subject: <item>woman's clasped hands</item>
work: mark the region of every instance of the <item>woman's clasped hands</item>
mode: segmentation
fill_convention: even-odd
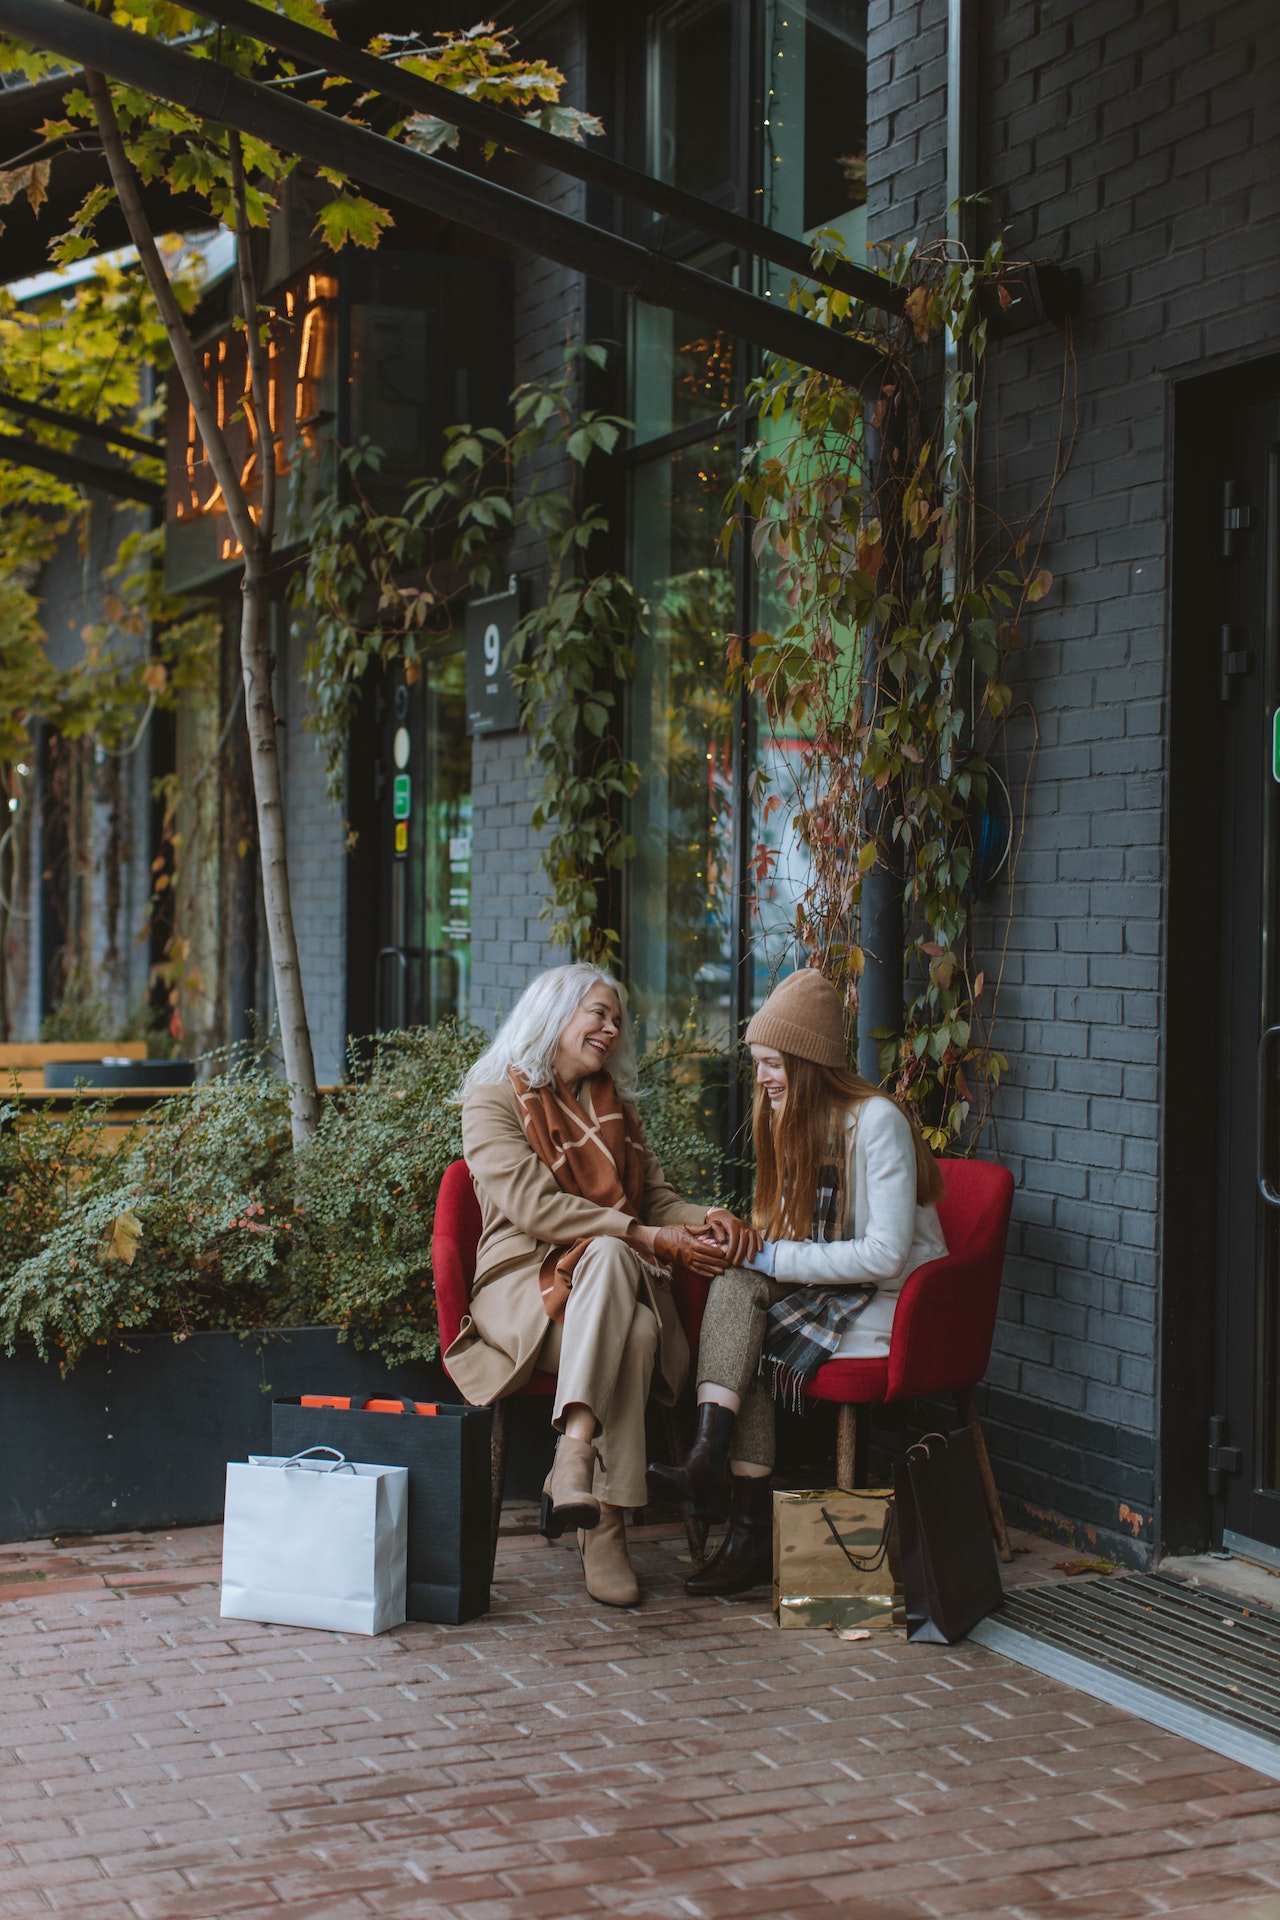
[[[665,1265],[680,1265],[702,1278],[713,1279],[728,1267],[742,1265],[751,1259],[761,1244],[760,1235],[726,1209],[714,1208],[707,1211],[705,1226],[669,1225],[657,1228],[634,1226],[628,1236]]]

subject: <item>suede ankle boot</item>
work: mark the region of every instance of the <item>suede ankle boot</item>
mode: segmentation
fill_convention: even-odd
[[[695,1503],[699,1509],[714,1513],[718,1507],[721,1518],[727,1509],[731,1489],[728,1465],[730,1442],[736,1416],[728,1409],[711,1401],[698,1406],[698,1420],[695,1438],[683,1461],[673,1466],[662,1463],[651,1463],[647,1469],[646,1479],[653,1498]]]
[[[541,1509],[541,1530],[547,1538],[556,1538],[569,1528],[593,1529],[600,1520],[601,1504],[591,1489],[597,1456],[594,1442],[575,1439],[562,1435],[558,1443],[551,1471],[544,1484]]]
[[[607,1503],[600,1503],[598,1524],[593,1531],[580,1530],[577,1535],[588,1594],[599,1603],[619,1607],[635,1606],[640,1600],[639,1586],[628,1557],[624,1511]]]
[[[696,1595],[731,1595],[743,1592],[772,1579],[772,1477],[733,1476],[728,1530],[718,1550],[707,1565],[685,1581],[686,1591]]]

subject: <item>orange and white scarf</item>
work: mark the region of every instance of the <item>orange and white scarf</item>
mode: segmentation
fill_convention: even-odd
[[[639,1219],[644,1177],[644,1147],[636,1114],[621,1101],[611,1075],[602,1069],[581,1084],[577,1099],[558,1078],[552,1085],[534,1089],[513,1068],[510,1072],[526,1137],[534,1153],[548,1167],[563,1191]],[[542,1262],[538,1281],[544,1310],[550,1320],[562,1321],[575,1267],[590,1243],[584,1237],[565,1247],[552,1247]]]

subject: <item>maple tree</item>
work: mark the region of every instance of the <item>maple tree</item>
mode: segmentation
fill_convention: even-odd
[[[113,199],[122,213],[233,531],[242,571],[241,657],[265,911],[295,1146],[314,1132],[320,1109],[291,902],[268,627],[269,575],[276,533],[279,432],[268,401],[267,314],[256,283],[251,232],[266,226],[296,157],[91,70],[70,80],[62,117],[42,127],[43,144],[0,180],[0,198],[24,191],[35,201],[47,192],[50,168],[62,147],[96,133],[110,176],[92,188],[50,256],[63,265],[96,250],[95,223]],[[258,452],[249,484],[231,457],[172,277],[143,208],[140,186],[157,182],[204,203],[212,217],[237,235],[236,273],[250,375],[242,409]],[[465,94],[517,104],[539,123],[574,138],[600,129],[590,117],[558,104],[563,75],[544,61],[525,61],[514,53],[509,34],[486,23],[466,32],[447,32],[433,42],[382,36],[368,50]],[[144,35],[184,44],[184,58],[216,61],[239,74],[289,82],[298,76],[289,59],[240,32],[208,29],[198,16],[162,0],[119,0],[109,8],[114,21]],[[329,247],[375,246],[392,218],[387,210],[334,170],[321,173],[332,193],[317,216],[316,233]],[[0,68],[37,82],[63,72],[54,55],[0,38]],[[429,153],[457,139],[447,122],[410,114],[386,131]],[[332,38],[335,31],[317,0],[287,0],[289,16]],[[333,112],[336,98],[350,103],[350,88],[325,89],[319,99]],[[365,103],[362,97],[349,106],[354,119]]]

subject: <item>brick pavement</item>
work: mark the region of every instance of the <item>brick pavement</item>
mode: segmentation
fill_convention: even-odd
[[[1126,1920],[1169,1912],[1184,1920],[1280,1920],[1280,1786],[986,1652],[778,1633],[764,1602],[690,1602],[681,1586],[683,1539],[658,1527],[636,1541],[646,1600],[634,1613],[598,1609],[583,1592],[571,1551],[526,1535],[503,1538],[493,1613],[456,1630],[414,1625],[374,1641],[218,1620],[216,1529],[0,1550],[0,1641],[5,1713],[0,1749],[0,1916],[66,1914],[96,1920],[534,1920],[615,1913],[629,1920],[720,1920],[850,1913],[862,1920],[1033,1919]]]

